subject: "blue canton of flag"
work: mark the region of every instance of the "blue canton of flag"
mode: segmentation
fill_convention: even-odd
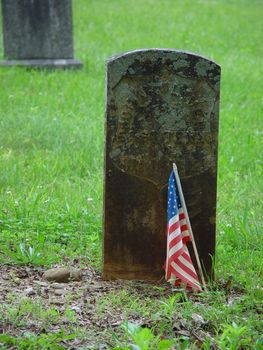
[[[167,208],[168,216],[168,223],[172,217],[177,214],[182,207],[181,201],[178,192],[177,184],[175,178],[173,170],[169,178],[168,193],[168,210]]]

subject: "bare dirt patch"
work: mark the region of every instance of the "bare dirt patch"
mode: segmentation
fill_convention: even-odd
[[[55,332],[65,329],[71,334],[74,329],[79,328],[79,338],[65,342],[64,346],[71,348],[82,346],[94,346],[100,342],[107,341],[105,331],[110,329],[114,331],[119,329],[121,324],[126,320],[145,326],[151,326],[151,318],[142,316],[140,312],[132,311],[127,315],[121,305],[129,297],[139,299],[151,298],[157,300],[172,293],[169,284],[163,284],[159,287],[138,281],[103,281],[99,272],[89,267],[82,269],[82,282],[57,283],[45,281],[42,277],[45,271],[43,267],[0,265],[0,301],[2,317],[0,321],[0,334],[7,334],[17,337],[22,336],[27,332],[31,332],[37,335],[44,333]],[[119,295],[121,291],[125,291],[124,300],[112,300],[112,296]],[[81,336],[81,332],[86,335]]]

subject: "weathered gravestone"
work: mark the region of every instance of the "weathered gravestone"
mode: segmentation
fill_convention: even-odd
[[[2,0],[3,31],[4,47],[4,56],[7,60],[0,63],[7,66],[16,65],[31,67],[65,67],[79,68],[82,66],[81,62],[73,58],[73,48],[72,17],[72,5],[71,0]]]
[[[166,251],[166,218],[167,184],[173,161],[177,164],[200,257],[208,275],[212,274],[212,257],[215,253],[216,190],[217,170],[217,150],[219,99],[220,67],[212,61],[191,53],[162,49],[150,49],[130,52],[110,59],[107,65],[106,145],[105,150],[104,226],[104,252],[103,273],[104,279],[130,279],[157,280],[164,275],[163,265]]]

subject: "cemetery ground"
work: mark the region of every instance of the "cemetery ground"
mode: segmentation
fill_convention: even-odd
[[[159,349],[172,348],[169,339],[175,349],[262,349],[262,209],[262,141],[263,83],[261,19],[263,8],[259,1],[116,1],[91,1],[79,0],[74,2],[75,56],[84,61],[83,71],[31,71],[1,68],[0,104],[1,108],[0,135],[0,349],[130,349],[129,344],[136,344],[133,349],[157,349],[160,340]],[[210,282],[208,293],[192,294],[176,292],[168,285],[162,283],[154,285],[132,281],[103,281],[101,277],[101,257],[104,125],[104,61],[113,54],[143,47],[166,47],[183,49],[201,54],[214,60],[222,66],[220,120],[217,225],[217,253],[215,263],[216,279]],[[43,271],[55,266],[81,268],[83,275],[82,280],[56,284],[42,280]]]

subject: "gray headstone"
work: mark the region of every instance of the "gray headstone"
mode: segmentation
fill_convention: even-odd
[[[7,60],[6,65],[18,64],[28,66],[59,66],[66,67],[67,65],[74,66],[82,66],[78,60],[74,60],[73,45],[72,20],[72,5],[71,0],[2,0],[3,28],[4,55]]]
[[[167,184],[173,161],[177,164],[194,233],[201,260],[208,275],[212,275],[212,257],[215,253],[216,190],[217,168],[217,148],[219,101],[220,67],[213,62],[195,54],[173,50],[159,49],[150,49],[130,52],[111,58],[107,65],[107,88],[104,209],[104,232],[103,275],[106,280],[115,278],[155,280],[164,276],[163,266],[166,251],[167,199]]]

